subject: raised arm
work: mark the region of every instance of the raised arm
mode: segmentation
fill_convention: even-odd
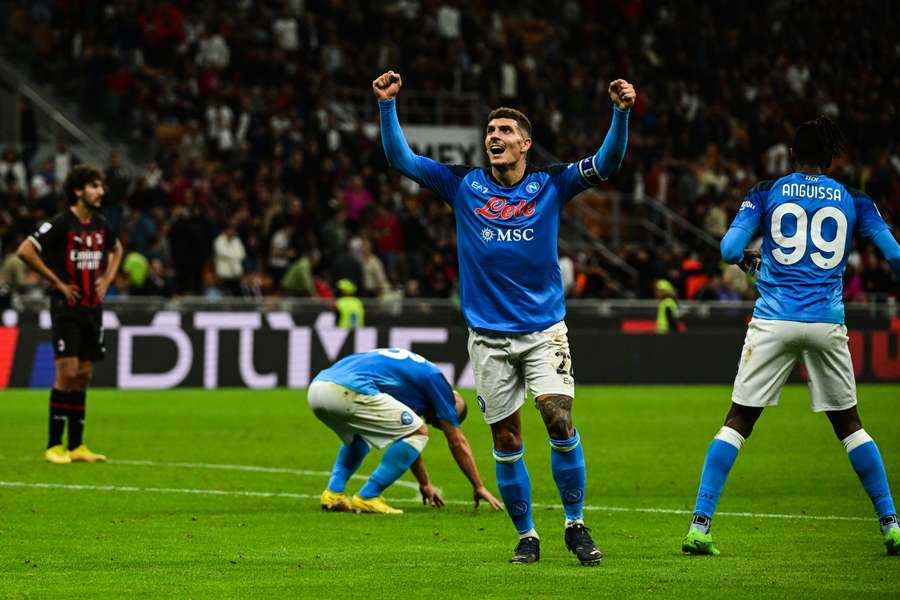
[[[388,71],[374,80],[372,84],[374,94],[378,100],[381,125],[381,134],[382,142],[389,166],[409,177],[416,180],[421,179],[415,155],[409,146],[401,129],[396,109],[396,97],[402,86],[402,80],[399,74],[393,71]]]
[[[469,480],[473,487],[473,497],[476,509],[481,499],[485,500],[494,510],[503,510],[503,504],[487,490],[482,481],[469,444],[464,434],[460,428],[443,420],[439,420],[437,425],[443,432],[446,437],[449,449],[460,469]]]
[[[600,178],[605,179],[618,170],[624,158],[627,145],[628,133],[628,121],[630,110],[636,100],[636,93],[632,85],[623,79],[617,79],[609,84],[608,90],[614,105],[612,122],[602,145],[594,156],[594,166]]]
[[[397,114],[395,99],[402,85],[400,75],[393,71],[388,71],[374,80],[372,85],[374,94],[378,100],[381,125],[381,139],[389,166],[444,198],[448,203],[452,204],[461,179],[463,169],[448,166],[426,157],[415,154],[410,147],[402,131]]]
[[[627,148],[629,115],[636,98],[636,93],[633,86],[625,80],[617,79],[609,84],[608,90],[614,105],[612,121],[602,144],[596,153],[573,163],[561,165],[562,169],[557,170],[554,179],[565,201],[570,199],[591,186],[597,186],[620,168]]]

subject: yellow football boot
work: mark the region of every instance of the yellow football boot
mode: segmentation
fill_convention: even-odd
[[[69,451],[68,455],[72,462],[85,462],[89,463],[100,462],[106,462],[107,458],[105,455],[92,452],[89,448],[83,444]]]
[[[388,505],[382,496],[367,499],[361,497],[357,494],[352,497],[351,504],[352,509],[358,513],[398,514],[403,514],[402,510],[394,508]]]
[[[350,500],[346,494],[334,492],[326,488],[321,495],[320,502],[322,510],[336,512],[348,512],[352,510]]]
[[[70,455],[66,451],[63,445],[59,444],[46,449],[44,457],[46,461],[55,464],[68,464],[72,462]]]

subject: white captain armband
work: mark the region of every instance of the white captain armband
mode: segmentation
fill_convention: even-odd
[[[591,185],[596,186],[607,179],[601,176],[600,176],[594,165],[594,156],[590,156],[579,161],[578,166],[579,172],[582,178]]]

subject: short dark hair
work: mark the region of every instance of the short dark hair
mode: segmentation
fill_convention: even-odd
[[[491,120],[499,118],[507,118],[515,120],[519,128],[525,133],[526,137],[531,138],[532,128],[530,120],[520,111],[509,107],[499,107],[490,112],[487,120],[488,124]]]
[[[824,114],[813,120],[802,123],[796,131],[792,148],[795,162],[799,164],[810,164],[826,169],[830,166],[834,157],[845,155],[848,151],[848,144],[844,135],[836,123]]]
[[[94,166],[86,164],[82,164],[76,166],[71,169],[66,178],[63,186],[66,197],[70,205],[76,204],[77,200],[76,190],[82,190],[89,184],[98,181],[103,182],[104,178],[103,172],[98,168]]]

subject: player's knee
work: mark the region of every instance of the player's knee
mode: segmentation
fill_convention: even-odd
[[[73,388],[78,391],[85,391],[92,379],[93,374],[92,369],[79,369],[74,378],[72,384]]]
[[[762,408],[754,407],[748,407],[733,403],[726,418],[724,425],[736,431],[745,439],[749,438],[757,421],[763,410]]]
[[[76,366],[60,365],[62,366],[57,366],[57,386],[64,391],[68,391],[76,388],[79,376],[78,370]]]
[[[494,448],[499,451],[505,453],[512,453],[520,451],[522,448],[522,444],[521,437],[518,431],[508,430],[495,431],[493,434]]]
[[[537,399],[536,403],[545,423],[546,428],[550,437],[554,439],[567,439],[574,435],[574,429],[571,410],[572,404],[572,398],[561,395],[552,395],[550,396],[543,396]]]
[[[831,422],[834,431],[838,439],[842,440],[864,428],[855,407],[845,411],[836,411],[827,413],[828,417]]]
[[[736,431],[746,440],[752,433],[755,421],[750,421],[738,416],[730,416],[726,421],[724,425]]]

